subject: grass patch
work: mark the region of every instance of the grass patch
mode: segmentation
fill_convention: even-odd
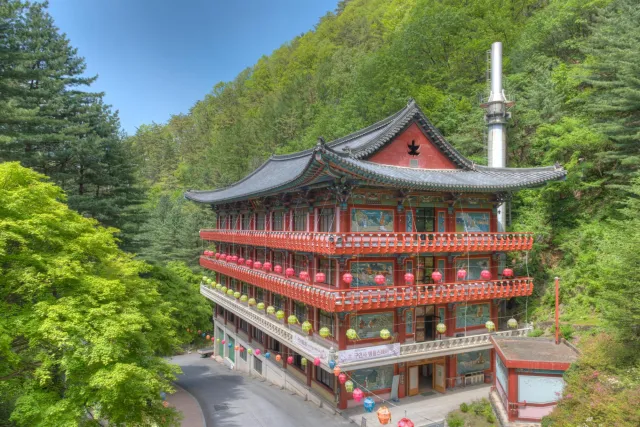
[[[479,427],[491,427],[497,425],[496,417],[490,404],[486,398],[468,403],[462,403],[459,410],[452,411],[447,416],[447,422],[450,427],[464,427],[468,426]]]

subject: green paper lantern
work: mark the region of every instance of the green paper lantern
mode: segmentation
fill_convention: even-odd
[[[207,284],[211,285],[212,283],[212,279],[208,278],[206,282],[207,282]]]
[[[234,298],[239,299],[241,297],[241,293],[237,291],[233,293]]]
[[[510,318],[507,323],[508,327],[513,328],[513,329],[517,328],[518,324],[517,320],[514,318]]]
[[[383,329],[381,330],[380,331],[380,337],[385,340],[390,338],[391,336],[391,334],[389,330],[387,329]]]
[[[275,314],[276,310],[275,311],[275,307],[271,306],[268,306],[266,309],[267,314],[271,314],[271,315]]]
[[[358,338],[357,331],[356,333],[355,329],[349,329],[346,332],[347,339],[354,340]]]
[[[264,302],[260,302],[256,304],[258,305],[256,306],[258,310],[263,311],[265,310],[265,306]]]
[[[486,326],[487,330],[491,332],[491,331],[495,330],[495,325],[493,321],[490,320],[485,323],[485,328]]]
[[[232,296],[233,296],[234,292],[232,289],[228,289],[227,291],[227,295]]]
[[[215,287],[217,290],[221,290],[222,286],[219,282],[218,284],[215,285]]]
[[[345,387],[346,392],[350,393],[353,392],[354,387],[354,383],[350,380],[347,380],[344,385]]]
[[[250,349],[247,349],[247,353],[250,354],[252,354],[253,350],[252,352],[252,349],[248,348]]]
[[[220,290],[222,293],[226,293],[228,289],[227,288],[226,286],[222,286]]]
[[[436,327],[437,332],[441,334],[443,334],[446,332],[447,328],[445,324],[443,323],[438,323]]]
[[[322,338],[326,338],[331,335],[330,331],[328,327],[323,327],[319,330],[319,334]]]
[[[308,362],[306,358],[302,358],[301,363],[301,365],[306,367]]]
[[[248,297],[246,295],[242,295],[241,297],[240,295],[240,301],[242,302],[246,302],[248,301]]]
[[[254,306],[256,305],[256,301],[255,298],[249,298],[248,301],[248,305],[250,306]]]
[[[278,310],[276,313],[276,318],[281,320],[282,319],[285,317],[285,314],[283,310]]]
[[[312,329],[312,324],[308,321],[306,321],[302,323],[302,329],[305,333],[309,333]]]
[[[292,315],[289,316],[287,320],[290,325],[294,325],[299,323],[299,322],[296,316],[292,314]]]
[[[220,341],[220,338],[217,338],[216,341],[218,343],[220,343],[221,339]]]
[[[202,279],[203,282],[206,282],[208,278],[207,276],[203,276]]]

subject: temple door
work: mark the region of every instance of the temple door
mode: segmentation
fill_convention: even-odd
[[[408,381],[409,386],[408,395],[411,396],[417,395],[419,392],[419,366],[410,366],[409,369],[409,383]]]
[[[433,389],[441,393],[444,393],[446,388],[446,374],[445,363],[444,359],[439,361],[434,362],[433,367],[434,367],[433,382]]]

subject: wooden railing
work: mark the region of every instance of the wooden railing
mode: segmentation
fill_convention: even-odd
[[[340,290],[317,286],[298,280],[286,278],[281,275],[270,273],[202,256],[199,265],[222,274],[327,311],[334,312],[445,303],[484,300],[498,298],[508,298],[531,295],[533,288],[533,279],[528,277],[505,280],[470,281],[432,285],[414,285],[367,287]]]
[[[232,230],[217,229],[205,229],[200,231],[201,239],[246,245],[255,245],[295,251],[311,252],[328,255],[437,252],[519,251],[532,249],[534,237],[532,233],[474,233],[439,233],[385,232],[345,232],[331,233],[287,231]]]

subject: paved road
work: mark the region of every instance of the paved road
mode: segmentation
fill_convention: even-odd
[[[210,359],[203,359],[195,354],[174,357],[172,361],[180,366],[184,373],[178,379],[177,383],[192,394],[200,403],[208,427],[312,427],[353,426],[345,419],[337,415],[332,415],[310,402],[306,402],[301,398],[268,383],[237,373]]]

